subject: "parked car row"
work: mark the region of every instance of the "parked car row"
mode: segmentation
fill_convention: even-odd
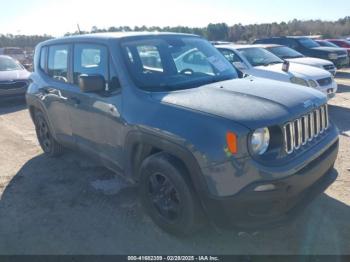
[[[314,40],[307,37],[301,36],[288,36],[284,37],[275,37],[256,40],[253,44],[277,44],[287,46],[297,51],[306,56],[329,60],[335,64],[338,68],[344,67],[349,65],[349,55],[346,49],[341,48],[337,47],[327,46],[322,46]]]
[[[21,64],[21,63],[9,56],[0,55],[0,98],[7,97],[21,96],[24,97],[30,82],[29,78],[30,74]]]
[[[323,191],[336,179],[336,172],[331,172],[338,153],[338,130],[329,117],[326,94],[305,85],[327,86],[336,89],[332,75],[321,68],[306,66],[301,63],[286,62],[266,49],[270,47],[218,45],[219,50],[207,41],[195,35],[167,33],[129,33],[82,35],[46,41],[38,45],[35,52],[34,69],[26,96],[29,111],[35,126],[38,140],[44,152],[52,157],[62,154],[65,147],[81,151],[137,185],[142,206],[156,224],[168,232],[183,235],[191,234],[203,226],[206,219],[218,226],[258,227],[274,224],[287,220],[305,208],[306,204]],[[255,74],[268,75],[270,79],[254,76]],[[252,76],[247,76],[235,68],[240,68]]]
[[[343,48],[347,50],[349,56],[350,58],[350,42],[349,40],[337,39],[327,39],[325,40],[320,40],[316,41],[322,46],[326,41],[326,43],[330,43],[334,45],[334,47],[341,48]]]
[[[32,71],[33,55],[33,51],[27,50],[21,49],[23,48],[13,47],[2,47],[4,48],[0,48],[0,55],[5,55],[11,57],[16,60],[20,62],[27,70]]]
[[[217,47],[223,54],[233,65],[244,73],[257,77],[267,78],[279,81],[287,82],[317,89],[325,94],[330,98],[334,97],[337,90],[337,85],[331,73],[324,70],[327,65],[333,74],[335,69],[330,62],[324,60],[311,58],[306,58],[287,47],[276,45],[230,45],[219,45]],[[279,57],[282,57],[288,60],[288,64]]]

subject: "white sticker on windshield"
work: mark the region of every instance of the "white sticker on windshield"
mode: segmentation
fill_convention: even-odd
[[[208,61],[218,70],[221,72],[222,72],[229,69],[229,66],[220,59],[215,56],[210,56],[212,57],[208,57]]]

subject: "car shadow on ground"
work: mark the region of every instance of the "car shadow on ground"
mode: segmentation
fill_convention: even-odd
[[[349,93],[350,91],[350,87],[349,85],[339,84],[338,87],[337,93]]]
[[[336,78],[343,79],[348,79],[346,80],[350,79],[350,72],[348,71],[338,71],[336,75]]]
[[[9,182],[0,199],[0,254],[195,254],[340,254],[349,253],[350,231],[348,224],[350,217],[350,207],[324,194],[318,197],[294,222],[281,227],[246,233],[235,229],[219,232],[207,225],[199,234],[183,239],[168,235],[155,226],[142,210],[137,200],[137,188],[115,177],[113,173],[73,153],[68,153],[62,157],[55,159],[40,155],[28,161]],[[119,183],[118,190],[107,191],[103,187],[103,181]]]
[[[11,113],[25,109],[27,106],[26,107],[26,102],[24,98],[11,98],[3,99],[5,98],[0,98],[0,116],[6,114]]]
[[[341,133],[347,132],[350,131],[350,108],[342,107],[341,106],[329,105],[329,110],[330,118],[336,125]]]

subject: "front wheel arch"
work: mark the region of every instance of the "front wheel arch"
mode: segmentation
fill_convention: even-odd
[[[194,188],[196,193],[201,200],[203,196],[208,196],[208,188],[200,167],[194,155],[184,146],[172,141],[167,137],[163,137],[155,134],[151,134],[140,131],[133,131],[128,134],[125,147],[126,157],[126,166],[125,164],[126,173],[136,182],[139,180],[141,163],[145,159],[151,155],[159,152],[163,152],[175,158],[183,168],[187,171],[190,181]],[[142,153],[135,151],[137,148],[141,148]],[[134,161],[137,155],[141,156]]]

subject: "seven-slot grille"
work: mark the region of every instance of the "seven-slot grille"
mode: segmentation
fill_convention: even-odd
[[[335,66],[333,65],[326,65],[324,66],[323,66],[325,70],[334,70],[335,68]]]
[[[285,151],[290,154],[299,149],[323,133],[329,126],[328,108],[327,104],[326,104],[309,113],[283,126],[283,132],[285,148]]]

